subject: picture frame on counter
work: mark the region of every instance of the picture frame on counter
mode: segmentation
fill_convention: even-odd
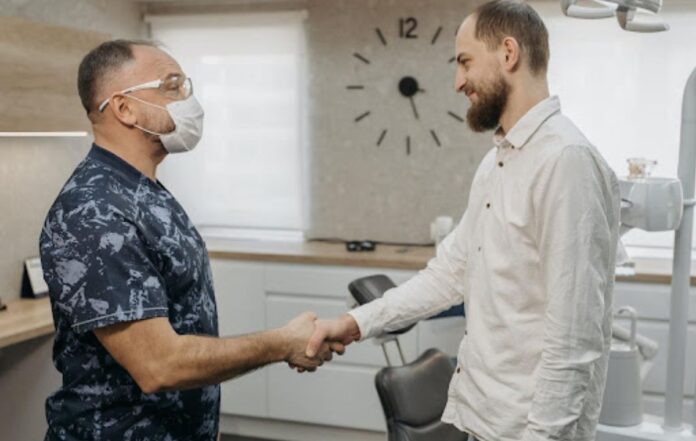
[[[21,296],[23,298],[38,298],[45,297],[48,293],[48,287],[43,278],[43,271],[41,265],[40,257],[25,259],[22,279]]]

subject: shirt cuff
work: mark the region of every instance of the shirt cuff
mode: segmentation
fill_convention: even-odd
[[[382,328],[378,326],[376,318],[379,317],[379,310],[383,299],[378,299],[347,312],[356,322],[360,331],[360,341],[362,341],[379,335],[383,332]]]

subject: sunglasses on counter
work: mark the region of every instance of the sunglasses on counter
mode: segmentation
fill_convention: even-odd
[[[350,241],[346,242],[346,250],[349,252],[355,252],[374,251],[376,248],[376,241],[363,240],[365,241]]]

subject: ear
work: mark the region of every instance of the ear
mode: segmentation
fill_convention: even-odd
[[[109,106],[117,119],[125,125],[132,126],[137,123],[137,118],[132,108],[132,100],[127,99],[123,94],[114,94],[110,99]]]
[[[519,68],[521,58],[520,47],[518,43],[515,38],[511,37],[505,37],[502,42],[501,47],[502,51],[501,55],[502,57],[502,64],[506,72],[513,72]]]

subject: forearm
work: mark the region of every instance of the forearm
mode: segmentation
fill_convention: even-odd
[[[358,324],[362,339],[370,338],[386,332],[396,331],[422,319],[430,317],[452,306],[463,302],[463,298],[459,291],[447,284],[437,282],[434,276],[424,271],[397,288],[390,290],[381,298],[348,312]]]
[[[164,361],[164,365],[159,368],[162,374],[157,390],[167,390],[193,388],[220,383],[272,363],[285,361],[288,355],[287,342],[281,330],[271,330],[263,332],[230,338],[219,338],[191,335],[184,335],[177,337],[173,350]]]

